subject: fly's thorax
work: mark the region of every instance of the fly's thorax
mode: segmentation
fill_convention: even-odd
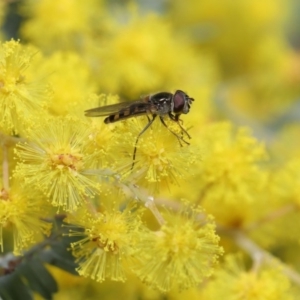
[[[171,110],[172,98],[173,94],[166,92],[162,92],[160,93],[154,94],[150,96],[149,101],[151,104],[151,108],[150,110],[152,114],[161,115],[165,115],[171,112]]]
[[[170,103],[166,103],[164,102],[160,104],[158,110],[157,108],[155,112],[153,112],[153,113],[161,116],[166,115],[171,111],[171,105]]]

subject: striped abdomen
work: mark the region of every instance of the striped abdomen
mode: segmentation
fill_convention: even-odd
[[[133,117],[139,116],[140,115],[144,115],[148,113],[152,114],[151,113],[149,109],[147,111],[147,105],[144,104],[146,103],[140,103],[128,107],[119,111],[119,112],[109,115],[106,119],[105,117],[104,123],[111,123],[126,119]]]

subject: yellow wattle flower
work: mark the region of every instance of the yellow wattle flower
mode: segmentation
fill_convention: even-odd
[[[65,117],[63,118],[53,118],[40,120],[32,130],[29,130],[29,136],[31,142],[20,143],[16,152],[20,160],[17,166],[14,176],[24,180],[26,185],[41,191],[52,205],[67,211],[74,211],[80,206],[84,204],[88,196],[93,197],[97,190],[97,182],[85,175],[84,171],[90,168],[95,153],[86,152],[89,142],[90,128],[87,124],[75,119]]]
[[[291,285],[287,277],[284,275],[279,267],[263,267],[258,270],[247,271],[241,260],[240,256],[229,255],[226,258],[225,264],[215,273],[215,277],[211,280],[203,291],[203,298],[209,300],[221,299],[228,300],[234,299],[257,300],[271,300],[284,299],[291,300],[295,299],[292,292]]]
[[[72,252],[77,259],[79,266],[77,270],[79,274],[85,277],[89,277],[97,281],[102,282],[107,279],[118,281],[125,281],[127,277],[126,274],[131,267],[130,261],[132,256],[135,251],[135,246],[138,242],[141,229],[140,213],[136,210],[131,210],[129,205],[123,212],[113,208],[105,208],[104,211],[92,213],[84,210],[78,212],[77,216],[71,216],[66,219],[66,222],[71,224],[69,236],[83,237],[77,241],[71,244]]]
[[[22,45],[17,41],[12,40],[4,43],[0,43],[0,130],[8,134],[14,133],[15,135],[26,124],[35,113],[40,113],[45,106],[49,96],[49,91],[45,84],[41,80],[32,83],[30,73],[27,69],[31,66],[36,50]]]
[[[184,180],[187,176],[192,171],[191,167],[197,158],[197,150],[192,145],[188,145],[180,139],[183,138],[186,142],[190,142],[188,137],[181,133],[181,129],[175,122],[170,120],[166,116],[165,121],[168,127],[167,129],[158,118],[152,124],[140,137],[137,144],[135,143],[138,136],[149,121],[145,118],[136,118],[129,120],[115,129],[120,133],[119,142],[120,146],[126,155],[121,162],[132,165],[134,148],[136,145],[136,153],[133,170],[128,174],[128,178],[134,177],[137,182],[155,192],[156,192],[162,187],[168,187],[172,184],[180,185],[182,180]],[[178,136],[177,138],[174,133]]]
[[[43,239],[43,235],[50,235],[51,224],[44,221],[42,219],[47,211],[48,207],[36,193],[27,189],[22,189],[15,182],[9,191],[2,189],[0,192],[0,250],[4,251],[3,236],[3,231],[10,230],[12,231],[14,244],[13,245],[13,251],[15,255],[19,255],[30,246],[31,246]]]
[[[171,213],[164,214],[166,223],[156,232],[152,232],[142,235],[139,247],[139,252],[135,255],[136,261],[134,268],[136,274],[145,282],[151,286],[165,292],[175,289],[187,289],[196,286],[204,280],[212,275],[214,267],[223,251],[219,244],[219,238],[215,233],[215,226],[211,217],[205,217],[202,210],[198,208],[189,208],[185,207],[180,212],[175,214]]]

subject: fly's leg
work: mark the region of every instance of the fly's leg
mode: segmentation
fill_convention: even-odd
[[[136,139],[135,144],[133,155],[133,160],[131,170],[133,169],[135,162],[136,152],[137,148],[137,144],[140,137],[151,125],[155,119],[157,115],[153,115],[153,117],[151,121],[148,115],[147,116],[149,121],[147,125],[144,128],[139,134]]]
[[[175,116],[175,119],[174,119],[177,123],[181,129],[183,133],[185,133],[188,138],[191,139],[191,137],[188,133],[182,126],[180,123],[181,121],[183,124],[182,120],[179,119],[179,116]]]
[[[167,125],[164,120],[162,116],[160,116],[160,119],[162,123],[172,134],[176,136],[179,142],[180,146],[182,146],[182,145],[181,141],[188,145],[190,144],[188,142],[184,140],[182,136],[180,136],[171,130]],[[185,133],[185,130],[184,131]]]
[[[183,128],[181,124],[184,122],[180,119],[179,118],[180,115],[178,115],[174,116],[173,114],[169,113],[169,117],[174,121],[177,123],[181,130],[182,135],[181,138],[183,141],[183,132],[190,140],[191,138],[191,137],[187,131]]]

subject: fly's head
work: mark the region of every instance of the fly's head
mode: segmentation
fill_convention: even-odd
[[[177,90],[174,94],[172,98],[171,110],[175,115],[186,114],[189,112],[191,104],[195,100],[187,95],[187,94],[180,90]]]

